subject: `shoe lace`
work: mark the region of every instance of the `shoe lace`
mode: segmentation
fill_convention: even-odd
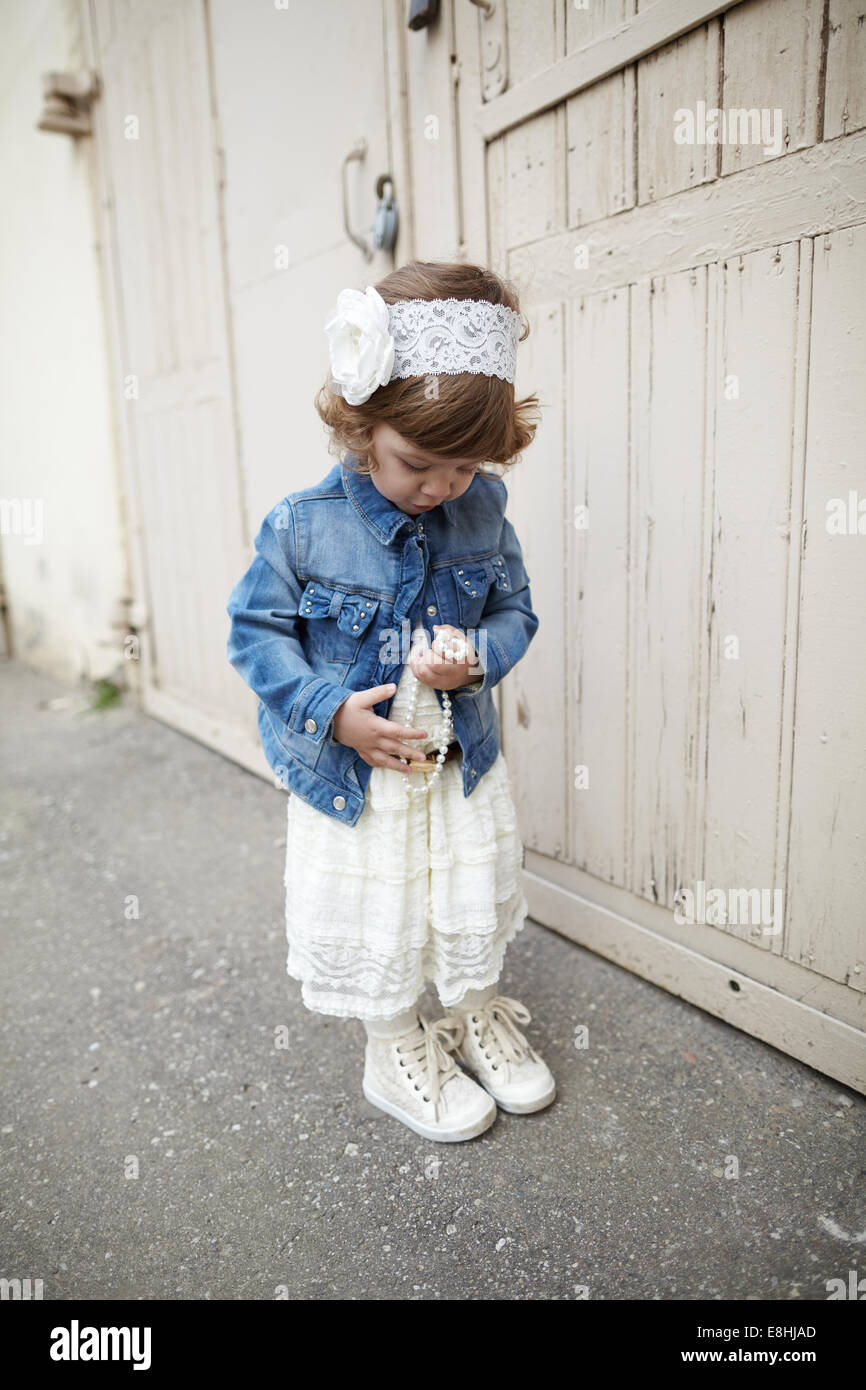
[[[415,1089],[421,1090],[424,1083],[429,1086],[429,1099],[433,1102],[435,1119],[439,1119],[439,1103],[442,1086],[457,1070],[455,1062],[450,1054],[462,1041],[466,1025],[458,1015],[447,1016],[432,1024],[419,1015],[420,1028],[416,1036],[412,1035],[413,1040],[400,1044],[397,1048],[410,1079],[416,1083]]]
[[[528,1041],[518,1027],[518,1023],[526,1025],[531,1021],[531,1015],[523,1004],[508,996],[496,995],[482,1006],[471,1011],[470,1016],[480,1022],[479,1043],[496,1068],[506,1060],[518,1063],[535,1054]]]

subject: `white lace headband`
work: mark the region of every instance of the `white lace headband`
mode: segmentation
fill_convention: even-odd
[[[395,378],[465,372],[492,375],[514,382],[521,317],[515,310],[483,300],[446,298],[429,300],[413,299],[388,305],[372,285],[363,292],[348,287],[339,293],[336,307],[325,323],[330,359],[330,389],[353,405],[363,403],[378,388]]]

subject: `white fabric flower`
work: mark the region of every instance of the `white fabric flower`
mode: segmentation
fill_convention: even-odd
[[[340,292],[334,312],[324,325],[328,340],[332,381],[336,383],[348,404],[356,405],[366,401],[375,390],[389,381],[394,362],[395,344],[389,329],[389,315],[388,306],[373,286],[367,286],[365,293],[349,287]]]

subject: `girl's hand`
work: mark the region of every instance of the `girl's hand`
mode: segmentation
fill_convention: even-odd
[[[479,661],[471,642],[460,629],[446,624],[433,624],[435,634],[434,643],[441,639],[446,643],[446,652],[439,652],[435,646],[421,649],[416,645],[410,657],[413,672],[421,683],[443,690],[451,690],[473,682],[479,676]],[[457,656],[448,654],[456,650]]]
[[[427,762],[425,755],[400,743],[401,739],[422,739],[427,737],[427,730],[410,728],[372,713],[372,707],[395,692],[397,686],[392,683],[353,693],[340,705],[333,717],[334,741],[354,748],[370,766],[386,768],[408,774],[414,770],[413,766],[401,762],[400,758],[410,757],[416,761]]]

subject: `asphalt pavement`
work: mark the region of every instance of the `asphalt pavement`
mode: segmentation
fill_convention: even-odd
[[[559,1099],[537,1116],[502,1115],[486,1134],[466,1144],[433,1145],[367,1105],[361,1093],[364,1039],[362,1024],[308,1013],[285,969],[283,877],[285,793],[140,711],[128,695],[117,707],[91,711],[86,694],[11,661],[0,665],[2,709],[2,955],[2,1206],[0,1277],[42,1279],[44,1299],[439,1300],[826,1300],[828,1280],[848,1278],[864,1257],[865,1098],[530,920],[509,949],[501,988],[531,1009],[528,1033],[557,1076]],[[589,1047],[575,1046],[581,1026],[589,1027]]]

